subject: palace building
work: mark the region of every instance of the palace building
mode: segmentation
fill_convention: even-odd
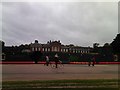
[[[65,45],[61,44],[60,40],[56,41],[51,41],[51,40],[46,43],[47,44],[42,44],[37,41],[39,40],[35,40],[35,42],[30,44],[30,48],[31,52],[35,51],[48,52],[58,52],[73,53],[90,53],[90,52],[92,48],[88,47],[84,47],[76,46],[69,44],[71,45]]]

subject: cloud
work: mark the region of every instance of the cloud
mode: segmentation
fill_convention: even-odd
[[[92,46],[93,43],[97,42],[101,44],[103,44],[107,42],[111,42],[118,32],[117,28],[118,21],[117,23],[118,18],[117,9],[117,3],[100,3],[90,2],[92,3],[86,2],[87,3],[79,2],[66,2],[68,3],[62,2],[56,2],[58,3],[53,2],[47,3],[49,2],[41,2],[37,3],[29,2],[24,2],[20,3],[16,2],[9,2],[11,3],[5,2],[7,3],[2,3],[3,8],[2,13],[3,19],[2,17],[3,37],[3,41],[5,41],[6,45],[18,45],[32,42],[36,39],[38,39],[40,43],[45,43],[49,40],[61,40],[63,44],[70,44],[72,43],[76,45],[83,46]]]

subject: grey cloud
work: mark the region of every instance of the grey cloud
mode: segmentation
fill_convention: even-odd
[[[81,2],[73,3],[53,3],[55,2],[49,3],[41,3],[43,2],[37,3],[31,3],[25,2],[27,3],[3,3],[3,13],[2,11],[3,19],[2,18],[3,26],[3,39],[6,43],[8,45],[16,45],[33,42],[34,39],[38,39],[41,43],[45,43],[49,40],[61,40],[64,44],[68,44],[72,43],[76,45],[85,46],[91,46],[95,42],[102,44],[106,42],[111,42],[112,40],[116,35],[118,31],[117,28],[117,18],[118,20],[117,13],[117,3],[79,3]]]

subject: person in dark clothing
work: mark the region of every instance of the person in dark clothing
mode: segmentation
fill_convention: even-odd
[[[34,59],[35,64],[37,64],[39,59],[41,58],[42,54],[40,51],[34,51],[33,53],[32,51],[31,57],[33,61]]]
[[[92,66],[90,65],[94,66],[95,64],[95,57],[91,57],[88,62],[88,66]]]
[[[88,64],[89,67],[91,64],[91,59],[89,59]]]
[[[92,66],[96,65],[95,64],[95,57],[93,57],[92,60]]]

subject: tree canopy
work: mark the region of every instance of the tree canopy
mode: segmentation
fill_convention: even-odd
[[[118,33],[116,37],[111,44],[112,48],[114,54],[120,54],[120,32],[119,35]]]

